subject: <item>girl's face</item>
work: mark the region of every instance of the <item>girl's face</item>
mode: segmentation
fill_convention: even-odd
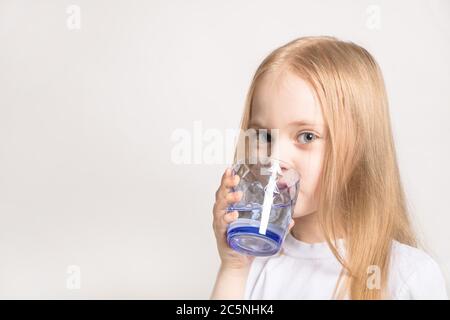
[[[292,73],[287,71],[280,73],[266,73],[256,86],[253,99],[252,112],[249,128],[262,129],[268,129],[267,141],[270,141],[272,150],[277,150],[277,158],[288,163],[300,173],[300,188],[297,203],[294,209],[293,218],[297,218],[315,212],[317,208],[318,183],[322,170],[322,166],[325,147],[325,127],[320,106],[313,90],[304,80]],[[272,138],[270,129],[278,129],[278,139]]]

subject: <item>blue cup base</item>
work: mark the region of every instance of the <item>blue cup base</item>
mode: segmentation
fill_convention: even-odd
[[[259,256],[271,256],[276,254],[281,248],[282,239],[280,235],[267,229],[265,235],[259,234],[259,227],[255,226],[241,226],[230,229],[227,234],[227,240],[230,247],[236,251],[246,255]]]

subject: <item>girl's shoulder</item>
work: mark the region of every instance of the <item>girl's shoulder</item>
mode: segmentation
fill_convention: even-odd
[[[422,250],[399,242],[394,240],[392,244],[389,278],[390,291],[394,299],[448,299],[446,288],[446,283],[443,275],[441,269],[438,264],[429,254]]]
[[[400,242],[393,239],[391,250],[392,248],[391,254],[391,258],[397,262],[400,265],[404,267],[409,267],[413,268],[414,266],[423,265],[437,265],[436,261],[427,253],[423,250]]]

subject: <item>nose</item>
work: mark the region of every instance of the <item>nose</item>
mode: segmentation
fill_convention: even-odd
[[[288,164],[282,160],[282,162],[280,162],[280,168],[284,171],[289,169]]]

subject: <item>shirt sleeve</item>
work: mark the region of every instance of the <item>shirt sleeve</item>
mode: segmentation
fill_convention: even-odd
[[[446,287],[446,282],[439,266],[430,256],[426,259],[423,259],[418,262],[411,275],[407,279],[404,285],[400,289],[398,293],[398,298],[406,300],[449,300]]]

